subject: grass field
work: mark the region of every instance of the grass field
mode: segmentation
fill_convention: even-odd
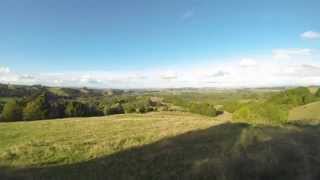
[[[219,179],[224,180],[241,179],[320,179],[320,127],[317,121],[312,124],[305,124],[301,121],[297,124],[291,124],[280,126],[254,125],[228,122],[226,117],[216,119],[194,114],[179,112],[159,112],[157,113],[120,115],[107,117],[91,118],[78,118],[59,120],[9,123],[0,123],[0,179],[107,179],[135,179],[139,180],[166,179]]]
[[[312,103],[306,105],[297,107],[291,110],[289,114],[289,120],[320,120],[320,101]]]

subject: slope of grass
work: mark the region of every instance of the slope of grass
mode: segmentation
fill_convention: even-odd
[[[207,128],[218,123],[211,118],[185,113],[166,113],[151,113],[143,115],[139,114],[120,115],[116,116],[92,118],[74,118],[62,120],[56,120],[10,123],[0,123],[0,166],[28,167],[32,166],[37,167],[41,166],[67,164],[83,161],[114,153],[132,147],[151,143],[164,138],[174,136],[192,130]]]
[[[295,108],[290,111],[289,116],[289,120],[320,120],[320,101],[319,101],[317,102],[316,102],[301,106]]]
[[[257,125],[252,125],[244,123],[234,123],[189,113],[175,112],[162,112],[158,113],[121,115],[108,117],[44,121],[21,123],[0,123],[0,179],[14,178],[19,179],[80,179],[141,180],[193,179],[244,180],[250,179],[257,180],[266,179],[280,180],[287,179],[296,180],[320,178],[320,125],[317,120],[311,124],[301,121],[296,124],[287,124],[279,126]]]
[[[312,94],[314,94],[318,91],[319,87],[314,86],[312,87],[308,87],[308,88]]]

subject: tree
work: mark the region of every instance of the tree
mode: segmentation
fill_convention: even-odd
[[[320,88],[316,91],[315,95],[316,97],[320,97]]]
[[[15,100],[11,100],[6,103],[3,109],[2,115],[2,119],[5,121],[18,121],[22,120],[22,108],[20,104]]]
[[[145,107],[146,106],[141,106],[137,108],[137,112],[142,113],[146,113],[147,111]]]
[[[126,113],[125,112],[123,106],[119,103],[115,103],[117,104],[114,104],[110,106],[105,107],[104,113],[106,114],[104,115],[122,114]]]
[[[80,117],[87,116],[87,108],[84,104],[80,102],[72,101],[73,102],[68,102],[66,107],[65,110],[65,115],[69,117]]]
[[[132,103],[125,103],[127,104],[123,104],[125,105],[123,106],[125,110],[125,113],[135,113],[136,111],[136,105]]]
[[[38,120],[47,119],[49,116],[50,105],[48,101],[48,94],[46,93],[40,94],[37,98],[32,101],[31,101],[28,103],[27,104],[23,111],[23,116],[24,120]]]
[[[60,118],[66,117],[65,116],[65,105],[64,103],[54,102],[55,103],[51,103],[49,111],[48,116],[49,119]]]
[[[0,100],[0,115],[2,113],[5,103],[6,102],[1,102]]]

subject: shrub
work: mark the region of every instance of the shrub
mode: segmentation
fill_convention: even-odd
[[[114,104],[110,106],[105,107],[104,114],[107,115],[120,114],[124,114],[125,112],[123,106],[119,103],[115,103],[117,104]]]
[[[137,112],[142,113],[146,113],[147,112],[145,107],[143,106],[137,108]]]
[[[15,100],[11,100],[6,103],[3,109],[2,115],[2,119],[5,121],[18,121],[22,120],[22,108],[20,104]]]

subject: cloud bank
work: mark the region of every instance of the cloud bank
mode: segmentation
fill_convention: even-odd
[[[0,67],[0,83],[24,84],[28,85],[37,84],[52,86],[86,87],[105,88],[168,88],[191,87],[211,87],[226,88],[283,86],[294,85],[320,85],[320,55],[318,50],[314,49],[274,49],[268,56],[260,57],[243,57],[230,60],[218,63],[209,63],[199,67],[187,67],[164,69],[152,69],[137,71],[87,71],[43,73],[37,73],[23,74],[14,71],[7,67]]]

